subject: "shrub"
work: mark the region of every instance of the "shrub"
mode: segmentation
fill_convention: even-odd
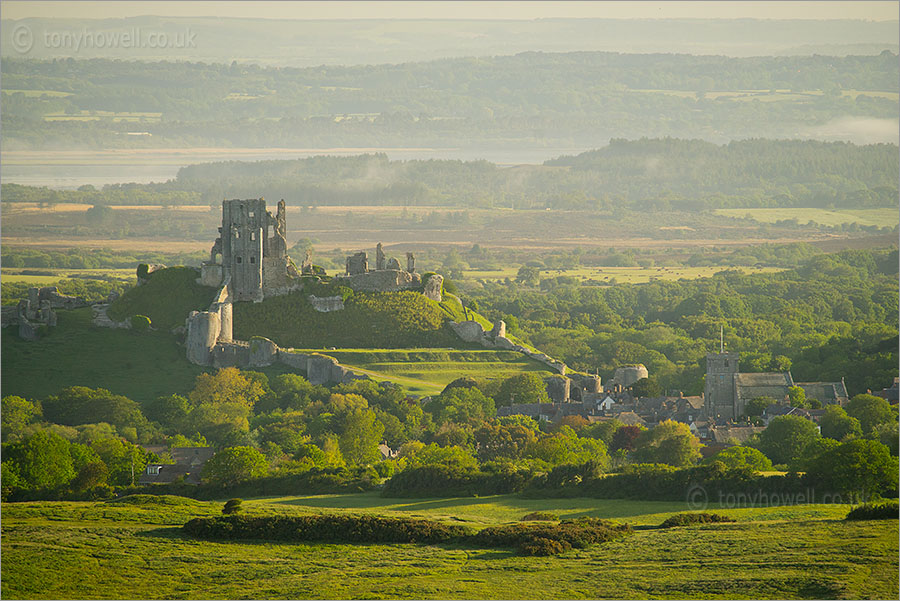
[[[547,524],[518,524],[485,528],[472,537],[472,542],[489,547],[517,547],[523,554],[538,555],[547,555],[552,548],[558,553],[573,547],[580,548],[616,539],[631,533],[631,526],[618,524],[595,518],[583,518],[576,520],[567,520],[555,525]],[[552,544],[541,542],[542,539],[556,543]]]
[[[571,549],[571,545],[567,542],[539,537],[522,543],[519,547],[521,554],[528,556],[546,556],[558,554]]]
[[[854,508],[847,514],[845,520],[864,520],[887,519],[898,519],[898,512],[900,512],[900,505],[897,500],[887,500],[878,502],[864,504]]]
[[[720,514],[710,513],[682,513],[668,517],[660,526],[660,528],[667,528],[691,525],[695,524],[733,522],[736,520]]]
[[[132,330],[136,332],[145,332],[149,330],[151,325],[151,320],[147,316],[141,315],[133,315],[130,320]]]
[[[520,518],[520,521],[558,521],[559,517],[555,514],[547,512],[542,512],[538,511],[536,512],[532,512]]]
[[[224,506],[222,510],[222,514],[228,515],[237,513],[243,510],[242,504],[242,500],[238,498],[234,498],[227,501]]]

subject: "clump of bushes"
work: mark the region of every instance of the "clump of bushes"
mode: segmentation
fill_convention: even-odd
[[[682,513],[668,517],[660,526],[660,528],[667,528],[691,525],[695,524],[733,522],[736,520],[723,515],[712,513]]]
[[[516,547],[523,555],[547,555],[556,554],[573,548],[581,548],[619,538],[631,533],[631,527],[627,525],[619,525],[608,521],[595,518],[581,518],[577,520],[567,520],[555,525],[547,524],[518,524],[485,528],[472,537],[472,542],[489,547]]]
[[[182,527],[186,533],[205,539],[254,539],[294,541],[360,542],[367,543],[431,543],[448,542],[464,538],[470,533],[465,527],[432,521],[359,515],[257,516],[230,515],[218,517],[192,519]]]
[[[558,521],[559,517],[555,514],[547,512],[536,511],[527,514],[520,519],[520,521]]]
[[[242,500],[238,498],[234,498],[227,501],[224,506],[221,512],[225,515],[228,515],[237,513],[243,510],[242,504]]]
[[[878,502],[867,503],[854,508],[846,515],[846,520],[863,520],[886,519],[898,519],[898,513],[900,513],[900,503],[896,500],[886,500]]]

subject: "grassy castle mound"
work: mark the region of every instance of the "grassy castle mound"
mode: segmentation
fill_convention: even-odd
[[[363,348],[456,347],[463,343],[444,323],[455,317],[453,310],[445,307],[449,301],[440,304],[414,291],[387,292],[348,292],[344,289],[344,309],[325,313],[317,311],[308,300],[309,293],[305,290],[282,296],[268,298],[260,303],[237,303],[234,307],[234,338],[246,340],[253,336],[265,336],[283,347],[306,348],[338,347]]]
[[[188,314],[192,311],[207,310],[216,292],[215,288],[198,284],[199,272],[195,269],[188,267],[171,267],[152,272],[144,283],[128,290],[108,308],[107,315],[115,321],[122,321],[134,315],[144,315],[149,317],[154,328],[167,331],[184,324]]]
[[[270,297],[259,303],[239,302],[234,304],[233,338],[246,341],[255,336],[267,337],[283,347],[306,348],[344,347],[349,348],[389,348],[443,347],[470,348],[446,325],[450,321],[461,321],[466,319],[461,303],[454,295],[445,294],[443,302],[438,303],[415,291],[383,292],[359,292],[340,286],[334,281],[321,282],[314,278],[304,278],[303,288],[282,296]],[[190,267],[171,267],[152,272],[144,283],[129,290],[113,303],[108,310],[109,317],[119,322],[137,314],[149,317],[154,328],[166,331],[183,324],[190,311],[208,309],[216,290],[197,283],[198,272]],[[308,301],[310,296],[342,296],[344,310],[320,312]],[[479,315],[473,316],[489,330],[492,324]]]

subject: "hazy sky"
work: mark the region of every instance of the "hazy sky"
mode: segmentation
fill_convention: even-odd
[[[900,15],[900,1],[890,1],[688,1],[585,1],[517,2],[431,1],[251,2],[204,2],[200,1],[122,2],[109,1],[95,2],[67,1],[63,2],[25,1],[8,0],[0,4],[0,18],[17,19],[30,17],[111,18],[145,15],[178,16],[207,16],[308,19],[374,18],[530,19],[552,17],[637,18],[716,18],[897,20]]]

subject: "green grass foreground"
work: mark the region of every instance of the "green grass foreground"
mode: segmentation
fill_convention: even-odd
[[[708,508],[738,521],[667,529],[642,529],[686,509],[684,503],[605,501],[586,499],[533,500],[506,495],[485,498],[393,500],[368,494],[256,499],[243,503],[249,515],[352,512],[446,520],[475,527],[515,522],[531,510],[551,511],[563,518],[586,516],[608,518],[638,526],[633,536],[547,558],[521,557],[512,549],[477,549],[448,545],[390,544],[386,545],[254,542],[210,543],[183,536],[179,527],[193,517],[219,515],[223,504],[190,500],[134,504],[120,502],[3,504],[2,511],[3,598],[508,598],[897,598],[898,522],[891,520],[846,522],[847,505],[814,505],[752,509]]]

